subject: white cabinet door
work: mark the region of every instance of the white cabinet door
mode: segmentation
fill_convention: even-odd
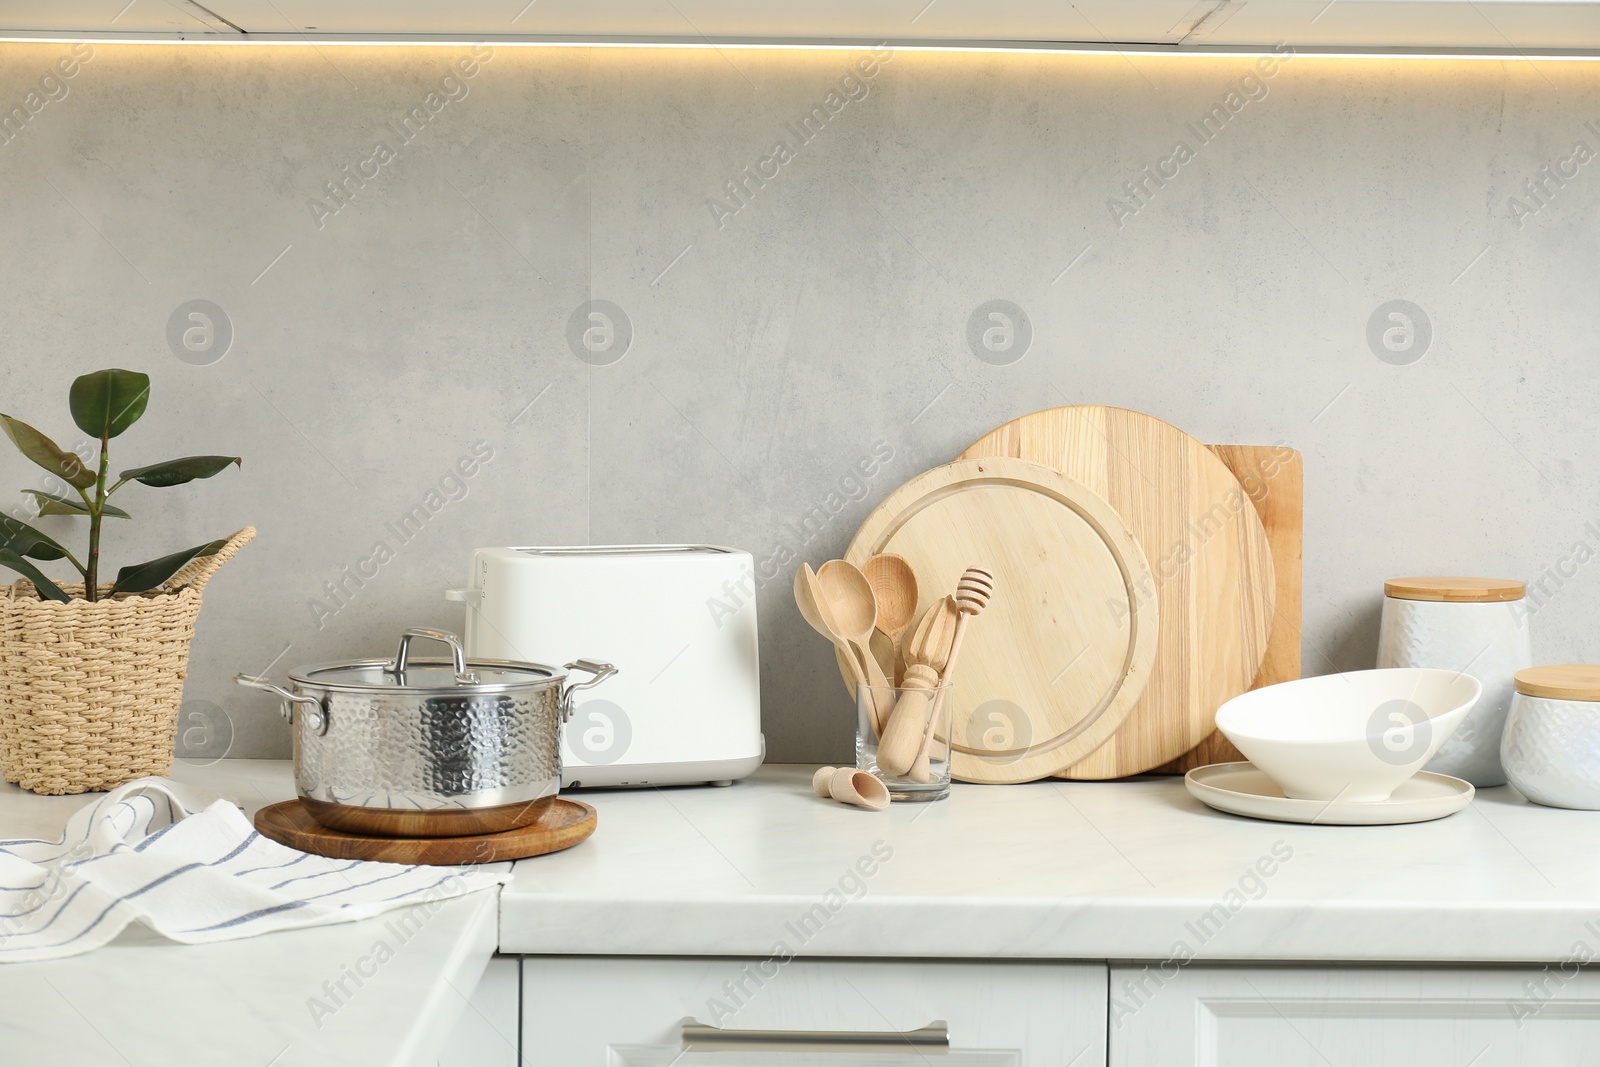
[[[490,960],[476,988],[471,994],[444,1050],[437,1060],[437,1067],[518,1067],[518,1034],[520,986],[520,960],[515,957],[496,957]]]
[[[1396,967],[1234,967],[1217,965],[1112,967],[1110,995],[1110,1062],[1113,1067],[1325,1067],[1348,1064],[1373,1067],[1551,1067],[1600,1061],[1600,975],[1569,962],[1540,969],[1429,969]]]
[[[895,1067],[1096,1067],[1105,1065],[1106,968],[1100,964],[688,959],[629,957],[525,957],[523,963],[523,1057],[529,1067]],[[914,1044],[931,1034],[905,1037],[936,1023],[947,1024],[950,1052],[934,1056]],[[694,1022],[720,1031],[697,1039],[697,1031],[684,1029]],[[759,1044],[763,1049],[711,1051],[712,1046]]]

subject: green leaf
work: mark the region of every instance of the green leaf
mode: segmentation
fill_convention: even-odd
[[[69,395],[69,405],[74,422],[85,433],[97,439],[117,437],[143,415],[148,401],[150,381],[147,374],[119,369],[108,369],[81,376],[72,383]]]
[[[220,539],[210,543],[170,555],[145,563],[121,568],[110,594],[148,591],[157,587],[174,575],[192,560],[215,554],[227,543],[226,539]]]
[[[62,449],[44,434],[25,423],[0,413],[0,427],[24,455],[45,470],[77,488],[88,488],[96,484],[96,472],[88,467],[79,457]]]
[[[24,522],[0,513],[0,549],[8,550],[20,556],[26,556],[45,561],[60,559],[67,555],[67,550],[53,539]]]
[[[153,487],[165,487],[183,484],[196,479],[213,477],[231,465],[242,466],[242,457],[214,456],[193,456],[120,472],[121,480],[133,480]]]
[[[39,504],[39,512],[40,516],[55,515],[73,515],[86,516],[90,513],[83,501],[33,489],[27,489],[22,492],[33,496]],[[107,504],[102,507],[102,514],[108,517],[131,518],[127,512],[115,506]]]
[[[32,581],[42,598],[55,601],[66,602],[70,599],[67,594],[35,567],[10,549],[0,548],[0,565],[12,569]]]

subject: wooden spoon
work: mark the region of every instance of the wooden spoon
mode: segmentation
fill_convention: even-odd
[[[815,631],[829,640],[841,653],[857,683],[863,685],[869,684],[863,669],[851,645],[839,630],[828,606],[819,594],[818,580],[808,564],[803,564],[795,573],[793,590],[796,603],[802,616]]]
[[[817,601],[830,611],[842,634],[855,649],[869,682],[869,706],[873,708],[874,726],[885,720],[892,695],[889,691],[893,687],[870,649],[869,641],[875,629],[878,610],[875,594],[864,574],[852,564],[842,560],[831,560],[824,563],[816,575],[822,589]]]
[[[905,647],[907,665],[901,693],[880,736],[877,758],[879,768],[889,774],[904,775],[912,768],[931,713],[929,690],[938,683],[940,673],[944,668],[960,615],[954,599],[946,596],[930,607],[918,623]]]
[[[946,687],[952,680],[968,621],[986,607],[993,592],[994,579],[991,573],[980,568],[968,568],[958,583],[955,603],[959,613],[949,650],[939,680],[940,689],[936,697],[914,761],[908,775],[913,782],[924,783],[931,781],[930,751],[939,717],[939,706],[946,698]]]
[[[903,672],[903,663],[901,638],[915,616],[918,599],[918,586],[914,570],[904,557],[894,553],[882,553],[869,558],[862,570],[873,590],[877,605],[876,629],[892,642],[891,669],[897,679]]]

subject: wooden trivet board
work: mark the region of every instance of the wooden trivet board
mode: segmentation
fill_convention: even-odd
[[[994,596],[964,641],[959,675],[952,694],[952,776],[961,781],[994,784],[1030,781],[1045,777],[1096,750],[1126,719],[1139,698],[1157,652],[1159,609],[1146,593],[1156,582],[1143,551],[1110,505],[1082,485],[1048,468],[1007,457],[960,461],[922,473],[895,491],[868,516],[843,557],[859,566],[881,551],[903,555],[918,575],[920,610],[954,589],[965,567],[980,566],[994,575]]]
[[[536,856],[569,848],[590,836],[597,826],[596,809],[584,803],[559,797],[536,821],[523,827],[494,834],[430,838],[399,838],[357,835],[328,829],[317,822],[300,799],[275,804],[257,811],[255,827],[265,837],[301,851],[332,858],[429,865],[459,865],[505,861]]]

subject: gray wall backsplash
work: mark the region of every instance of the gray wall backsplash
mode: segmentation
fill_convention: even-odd
[[[1600,481],[1592,473],[1596,406],[1600,71],[1594,64],[1222,58],[478,47],[362,48],[83,46],[0,45],[0,271],[6,303],[2,409],[76,445],[64,398],[72,377],[106,365],[143,370],[154,379],[149,414],[113,445],[119,467],[199,452],[241,454],[244,467],[177,489],[128,488],[117,497],[137,521],[107,524],[111,567],[257,525],[261,535],[210,584],[194,648],[180,745],[189,758],[287,756],[288,733],[271,698],[233,687],[231,675],[389,652],[402,626],[463,624],[443,590],[462,584],[472,548],[505,544],[708,542],[744,548],[782,573],[758,588],[765,734],[773,761],[847,760],[854,716],[827,645],[805,628],[789,598],[793,562],[838,556],[867,512],[895,487],[1018,414],[1067,403],[1106,403],[1152,412],[1208,442],[1288,443],[1306,454],[1304,665],[1310,674],[1372,665],[1382,579],[1424,572],[1536,579],[1535,651],[1545,661],[1600,659],[1593,612],[1600,589]],[[40,473],[11,453],[0,459],[5,508],[21,515]],[[82,537],[73,521],[48,519],[53,534]]]

